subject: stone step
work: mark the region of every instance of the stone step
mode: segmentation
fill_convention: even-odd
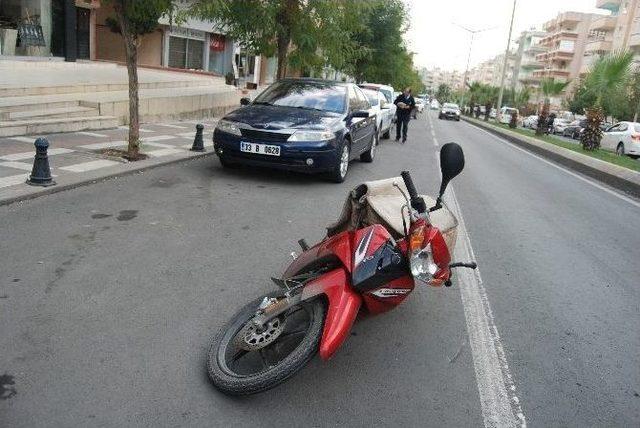
[[[8,113],[8,119],[13,121],[20,120],[25,120],[39,118],[48,119],[61,118],[82,117],[99,116],[99,112],[97,108],[93,107],[75,106],[73,107],[49,108],[32,110],[16,111]]]
[[[121,83],[80,84],[68,85],[59,85],[37,86],[26,87],[14,86],[0,86],[0,97],[42,96],[44,95],[67,94],[107,92],[114,91],[128,91],[128,83]],[[139,83],[139,89],[175,89],[199,87],[225,87],[224,81],[219,78],[199,78],[197,79],[192,79],[152,82],[143,82]]]
[[[56,118],[50,119],[38,119],[7,121],[0,121],[0,137],[7,137],[25,135],[37,135],[90,130],[96,130],[113,128],[118,125],[118,119],[112,116],[91,116],[87,117]]]
[[[73,97],[54,98],[48,99],[45,97],[36,97],[15,99],[7,97],[8,98],[0,98],[0,120],[6,120],[10,117],[12,112],[17,112],[33,110],[43,110],[78,107],[81,103]]]

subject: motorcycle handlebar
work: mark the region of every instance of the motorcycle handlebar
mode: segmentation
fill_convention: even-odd
[[[423,199],[419,197],[414,184],[411,177],[410,173],[407,171],[402,171],[401,175],[408,191],[412,207],[420,213],[426,212],[426,205]]]
[[[418,195],[410,174],[409,171],[402,171],[401,174],[410,197],[412,201],[416,199],[417,199]]]

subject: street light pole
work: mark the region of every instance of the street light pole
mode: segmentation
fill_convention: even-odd
[[[516,8],[516,4],[517,0],[514,0],[509,30],[505,52],[501,76],[499,93],[497,105],[497,111],[499,112],[502,106],[502,102],[504,90],[504,82],[506,73],[507,61],[508,63],[509,50],[511,39],[514,17]]]
[[[471,55],[474,38],[476,34],[494,29],[495,27],[486,28],[477,30],[472,30],[459,24],[453,23],[457,26],[470,33],[471,35],[470,41],[467,61],[464,75],[463,80],[462,96],[460,104],[464,108],[464,100],[465,92],[467,88],[467,83],[468,71],[470,63],[470,59]]]

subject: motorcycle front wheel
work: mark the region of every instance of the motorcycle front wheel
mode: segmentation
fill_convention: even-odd
[[[232,318],[219,332],[213,340],[208,353],[207,366],[209,376],[215,386],[226,395],[246,395],[258,393],[273,388],[288,379],[305,366],[317,352],[321,335],[325,313],[325,303],[320,299],[300,303],[269,322],[261,332],[250,325],[257,309],[264,297],[277,297],[276,293],[261,297],[243,307]]]

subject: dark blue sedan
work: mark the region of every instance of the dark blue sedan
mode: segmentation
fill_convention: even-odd
[[[332,181],[343,182],[347,174],[350,160],[360,157],[362,161],[373,162],[378,141],[375,116],[370,111],[369,101],[365,95],[355,84],[314,79],[284,79],[270,86],[251,103],[246,99],[241,100],[245,106],[232,112],[219,121],[213,135],[214,148],[223,166],[243,164],[314,173],[325,173]]]

